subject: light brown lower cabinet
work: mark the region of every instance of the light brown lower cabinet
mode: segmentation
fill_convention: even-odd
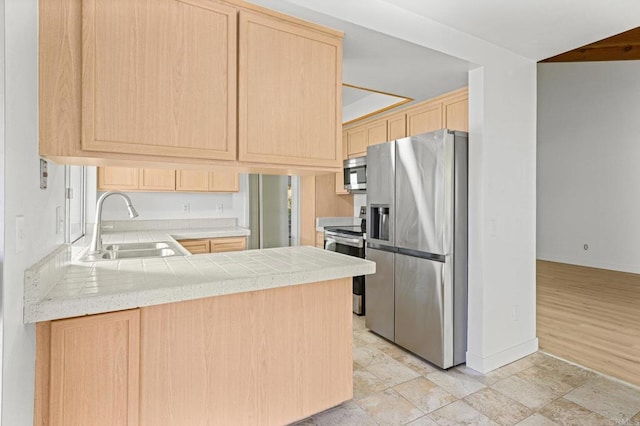
[[[137,426],[139,417],[140,309],[130,310],[47,322],[37,323],[36,391],[34,425],[60,426],[77,425],[92,425],[101,426],[124,425]]]
[[[335,280],[165,304],[126,311],[38,323],[37,335],[35,425],[121,425],[162,426],[211,424],[220,425],[279,425],[288,424],[342,403],[353,396],[352,349],[351,277]]]
[[[200,239],[178,240],[178,242],[192,254],[214,253],[245,250],[247,246],[247,237],[219,237],[221,238],[205,239]]]

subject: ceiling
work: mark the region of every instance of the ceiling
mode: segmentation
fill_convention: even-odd
[[[343,31],[345,35],[343,46],[343,82],[361,87],[412,98],[419,101],[468,85],[468,72],[475,64],[352,23],[340,18],[345,7],[362,7],[361,23],[385,20],[393,20],[395,16],[379,16],[377,7],[398,12],[398,16],[408,13],[426,18],[490,43],[536,62],[630,29],[640,26],[640,0],[617,0],[609,3],[599,0],[360,0],[248,0],[254,3],[297,17]],[[317,12],[321,5],[327,13]]]
[[[574,62],[597,61],[640,60],[640,26],[633,29],[616,35],[560,54],[544,60],[543,62]]]

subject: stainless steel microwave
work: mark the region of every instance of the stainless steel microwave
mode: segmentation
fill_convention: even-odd
[[[344,171],[343,175],[344,179],[344,185],[345,189],[352,193],[361,193],[366,192],[366,166],[367,168],[366,160],[366,156],[365,156],[344,160]]]

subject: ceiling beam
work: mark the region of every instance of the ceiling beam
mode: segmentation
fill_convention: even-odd
[[[602,61],[635,60],[640,60],[640,26],[633,29],[619,34],[581,47],[555,56],[539,62],[569,62]]]

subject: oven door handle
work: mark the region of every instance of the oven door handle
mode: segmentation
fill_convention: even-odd
[[[329,242],[329,241],[341,244],[348,246],[357,248],[361,248],[364,246],[362,238],[349,238],[341,236],[336,235],[332,233],[332,234],[325,236],[325,241]]]

